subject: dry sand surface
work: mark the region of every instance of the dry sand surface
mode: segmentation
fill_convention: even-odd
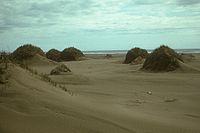
[[[8,86],[0,85],[0,133],[199,133],[200,131],[200,75],[199,71],[200,65],[200,55],[196,54],[194,59],[182,65],[181,69],[174,72],[162,73],[155,73],[140,71],[141,65],[136,65],[122,64],[126,55],[115,55],[111,58],[105,58],[104,55],[86,55],[87,59],[82,61],[62,62],[71,69],[72,73],[64,75],[51,75],[51,79],[65,86],[70,92],[63,91],[61,88],[52,86],[50,83],[42,81],[39,76],[33,74],[19,67],[13,65],[9,66],[11,75]],[[52,69],[56,67],[59,63],[51,62],[45,58],[36,57],[29,61],[29,65],[40,73],[49,74]]]

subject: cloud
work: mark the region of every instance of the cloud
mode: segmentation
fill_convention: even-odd
[[[164,4],[170,4],[185,5],[192,5],[199,4],[200,2],[199,0],[169,0],[165,1],[161,0],[131,0],[131,2],[137,5],[149,5]]]
[[[40,2],[21,0],[19,1],[15,0],[11,0],[9,1],[2,1],[0,2],[2,6],[0,8],[0,17],[1,31],[9,29],[18,28],[33,28],[37,27],[50,26],[54,24],[59,24],[59,21],[61,21],[64,19],[66,20],[74,16],[85,15],[87,15],[91,13],[90,11],[92,10],[93,4],[91,0],[79,0],[75,1],[71,0],[56,0],[58,1],[53,0],[41,1]]]
[[[177,0],[177,4],[185,6],[190,5],[192,5],[199,4],[200,2],[199,0]]]
[[[31,4],[29,11],[33,13],[34,12],[46,13],[51,14],[56,14],[60,13],[70,15],[75,15],[85,13],[85,11],[90,10],[90,9],[92,6],[92,1],[90,0],[79,0],[75,1],[71,0],[59,0],[57,1],[52,1],[44,3],[38,3],[36,2]]]
[[[133,3],[137,5],[152,5],[164,3],[166,2],[162,0],[132,0]]]
[[[30,29],[47,27],[51,28],[62,28],[66,30],[78,29],[99,30],[107,28],[116,29],[114,28],[135,29],[141,27],[149,28],[157,26],[158,28],[171,26],[183,24],[186,18],[192,25],[195,21],[199,21],[199,17],[200,12],[199,8],[178,8],[180,7],[169,5],[166,1],[165,3],[161,0],[124,0],[123,2],[120,0],[109,0],[111,1],[103,0],[100,1],[96,0],[76,0],[78,1],[70,0],[48,0],[37,2],[33,1],[17,0],[12,0],[8,1],[2,1],[0,2],[3,6],[0,7],[0,16],[1,31],[9,29],[30,28]],[[178,3],[189,3],[188,1],[179,0]],[[198,1],[190,0],[190,4]]]
[[[173,32],[178,34],[185,31],[188,31],[196,33],[200,32],[199,26],[200,20],[200,9],[198,5],[200,2],[199,0],[170,0],[166,1],[160,0],[75,0],[44,0],[40,1],[30,0],[7,0],[5,1],[0,1],[0,39],[13,34],[26,40],[26,38],[43,38],[65,36],[75,35],[80,33],[94,36],[100,34],[124,35],[141,34],[156,34],[171,33]],[[190,5],[197,5],[195,6],[188,6]]]

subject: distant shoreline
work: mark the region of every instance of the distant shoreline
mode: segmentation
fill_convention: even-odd
[[[93,50],[95,51],[81,51],[85,54],[126,54],[128,50],[95,50],[97,51]],[[200,53],[200,49],[173,49],[178,53]],[[147,49],[147,50],[150,54],[153,50],[154,49]]]

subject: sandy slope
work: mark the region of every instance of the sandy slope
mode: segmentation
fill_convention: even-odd
[[[139,71],[140,65],[126,65],[121,63],[124,58],[123,55],[117,55],[110,59],[106,59],[100,56],[90,56],[88,60],[73,62],[64,62],[74,73],[70,75],[51,76],[52,79],[65,85],[69,90],[73,91],[75,95],[71,96],[66,92],[57,87],[54,87],[48,83],[41,81],[39,77],[31,74],[24,70],[18,67],[11,68],[12,75],[9,86],[0,98],[0,133],[24,133],[22,132],[38,133],[54,132],[64,133],[68,132],[73,133],[93,133],[97,132],[118,133],[124,133],[128,132],[137,133],[196,133],[200,132],[199,122],[200,124],[200,81],[200,75],[197,71],[193,71],[192,67],[199,68],[200,62],[200,56],[196,54],[196,58],[190,62],[182,69],[175,72],[165,73],[150,73]],[[47,64],[40,61],[29,65],[41,73],[49,73],[52,68],[57,64]],[[152,94],[148,94],[149,90]]]

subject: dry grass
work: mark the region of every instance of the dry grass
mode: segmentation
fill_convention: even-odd
[[[124,63],[127,64],[131,63],[133,61],[138,57],[141,56],[139,57],[145,58],[149,55],[148,54],[147,50],[138,48],[136,48],[138,47],[134,48],[128,51],[126,55],[126,57]]]
[[[68,92],[68,95],[69,93],[72,97],[74,94],[71,90],[67,89],[64,85],[59,85],[59,89],[60,87],[63,91]]]
[[[40,74],[41,79],[46,82],[48,82],[52,85],[56,87],[57,86],[57,82],[55,82],[52,80],[51,79],[47,74]]]
[[[62,61],[61,54],[61,52],[60,51],[55,49],[53,49],[49,50],[46,54],[46,57],[51,60],[58,62]]]
[[[0,93],[1,97],[4,93],[5,94],[6,89],[8,85],[10,75],[9,74],[8,69],[9,57],[9,53],[4,52],[0,52],[0,86],[1,88]]]
[[[107,54],[106,53],[105,58],[112,58],[113,57],[112,54]]]
[[[8,64],[10,61],[10,54],[3,51],[4,52],[0,52],[0,64],[5,66],[4,67],[6,70],[8,68]]]
[[[58,75],[62,73],[64,73],[71,72],[71,71],[66,65],[62,64],[53,69],[50,73],[52,75]]]
[[[27,64],[23,63],[24,64],[20,64],[20,68],[21,67],[26,70],[30,72],[30,73],[34,75],[39,76],[39,77],[42,81],[50,83],[52,86],[61,88],[62,90],[66,92],[70,95],[72,96],[75,94],[70,90],[68,89],[64,86],[54,81],[50,78],[48,74],[42,74],[44,73],[39,74],[36,70],[30,68],[30,66],[29,68]]]
[[[41,48],[37,47],[38,46],[34,46],[31,44],[25,44],[25,45],[18,47],[12,54],[12,59],[15,61],[22,61],[30,58],[37,54],[44,56],[45,56],[45,55]]]
[[[183,61],[182,60],[179,54],[178,54],[172,49],[167,46],[161,45],[163,46],[161,46],[153,51],[147,58],[144,63],[143,68],[143,69],[153,71],[173,71],[180,67],[178,61],[179,60]]]
[[[64,49],[61,53],[62,60],[65,61],[75,61],[79,60],[79,58],[84,56],[84,55],[79,49],[72,47]]]

